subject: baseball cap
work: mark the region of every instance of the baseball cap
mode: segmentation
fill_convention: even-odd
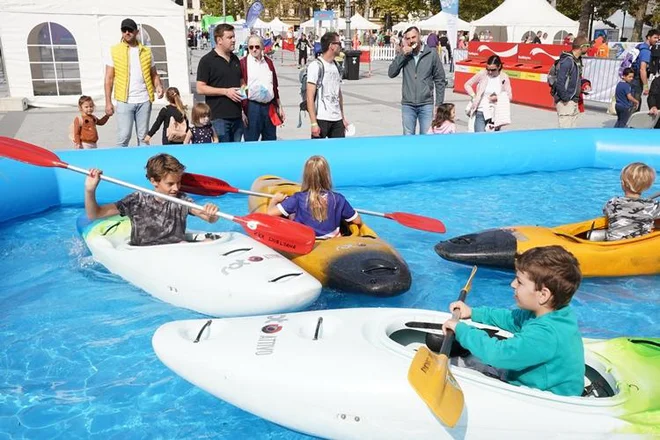
[[[131,18],[125,18],[121,23],[120,29],[127,28],[134,30],[137,30],[137,25],[134,20],[130,19]]]

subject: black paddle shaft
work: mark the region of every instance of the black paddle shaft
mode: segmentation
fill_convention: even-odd
[[[449,357],[452,345],[455,338],[455,333],[449,329],[445,335],[444,334],[444,339],[440,349],[440,353],[438,354],[443,354]],[[464,302],[468,292],[468,289],[463,288],[460,292],[459,296],[458,301],[462,301]],[[452,312],[452,319],[460,319],[460,315],[458,316],[454,316],[455,310],[459,310],[455,308]]]

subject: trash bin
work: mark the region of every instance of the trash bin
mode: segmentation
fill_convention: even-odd
[[[345,53],[344,65],[344,69],[346,73],[346,79],[351,80],[359,80],[359,73],[360,59],[361,51],[357,50],[346,50]]]

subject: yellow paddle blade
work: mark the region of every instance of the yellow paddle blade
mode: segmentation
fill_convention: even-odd
[[[464,405],[464,398],[462,390],[449,369],[449,358],[445,355],[437,355],[431,352],[426,346],[419,348],[409,368],[408,379],[414,389],[436,416],[447,426],[454,427],[460,418]]]

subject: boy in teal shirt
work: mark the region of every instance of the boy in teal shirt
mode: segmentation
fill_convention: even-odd
[[[503,340],[489,337],[487,333],[477,328],[455,320],[444,322],[443,330],[451,329],[455,332],[457,341],[483,362],[498,369],[504,369],[506,381],[514,385],[522,385],[566,396],[581,396],[584,385],[585,364],[583,344],[579,331],[576,316],[569,304],[582,279],[578,262],[572,254],[558,245],[531,249],[517,256],[515,264],[516,277],[511,284],[519,310],[496,309],[485,307],[471,308],[461,301],[450,304],[450,310],[460,309],[460,319],[470,318],[475,322],[496,326],[512,333],[513,337]]]

